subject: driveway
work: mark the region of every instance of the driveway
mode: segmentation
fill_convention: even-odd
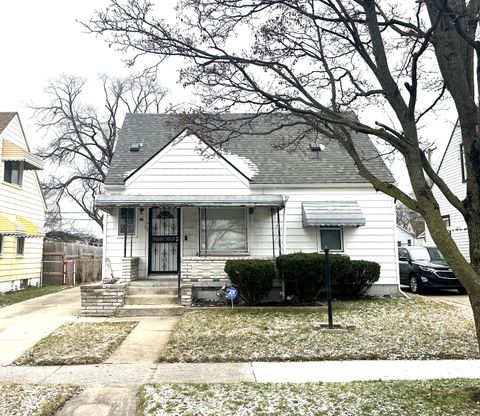
[[[468,313],[473,315],[468,295],[459,294],[457,290],[453,289],[445,289],[443,290],[437,290],[430,292],[428,292],[421,295],[427,298],[437,300],[445,303],[461,307],[465,309]],[[411,292],[409,288],[402,287],[402,289],[406,294],[410,294]]]
[[[80,313],[80,288],[76,287],[51,294],[32,299],[12,305],[0,308],[0,366],[9,364],[19,356],[26,350],[36,344],[40,339],[49,334],[64,323],[75,320]]]

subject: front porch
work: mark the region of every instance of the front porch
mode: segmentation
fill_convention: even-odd
[[[209,196],[171,197],[152,197],[125,195],[103,195],[97,202],[98,206],[109,213],[105,226],[105,262],[103,281],[117,280],[123,283],[157,281],[168,281],[171,288],[175,286],[182,305],[189,306],[196,298],[216,299],[216,291],[229,282],[224,270],[225,263],[228,259],[249,258],[273,258],[282,253],[285,198],[280,195]]]

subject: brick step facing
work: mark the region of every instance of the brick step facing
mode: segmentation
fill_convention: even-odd
[[[159,305],[159,306],[175,304],[180,304],[179,299],[177,295],[163,294],[137,294],[133,295],[129,293],[126,297],[125,305]]]
[[[127,290],[127,295],[167,295],[178,296],[178,285],[172,286],[153,286],[148,287],[134,286],[130,285]]]
[[[175,278],[168,278],[152,280],[141,280],[131,281],[130,283],[130,287],[177,287],[178,285],[178,277],[173,277]]]
[[[160,305],[162,306],[154,305],[126,305],[121,308],[117,310],[116,317],[129,317],[152,316],[175,316],[182,315],[185,309],[184,307],[177,305]]]

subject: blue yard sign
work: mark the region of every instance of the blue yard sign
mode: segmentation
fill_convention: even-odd
[[[237,297],[238,293],[237,289],[234,287],[230,287],[228,288],[227,289],[226,297],[232,300],[233,300]]]
[[[226,291],[226,297],[231,300],[231,305],[233,310],[233,302],[236,297],[237,297],[238,293],[237,289],[234,287],[228,287]]]

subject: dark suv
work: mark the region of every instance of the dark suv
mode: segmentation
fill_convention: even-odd
[[[399,258],[400,284],[408,285],[413,293],[419,293],[428,288],[436,288],[440,289],[451,288],[457,289],[461,293],[465,293],[465,290],[460,282],[456,278],[440,251],[435,247],[414,246],[410,247],[402,247],[398,248]]]

